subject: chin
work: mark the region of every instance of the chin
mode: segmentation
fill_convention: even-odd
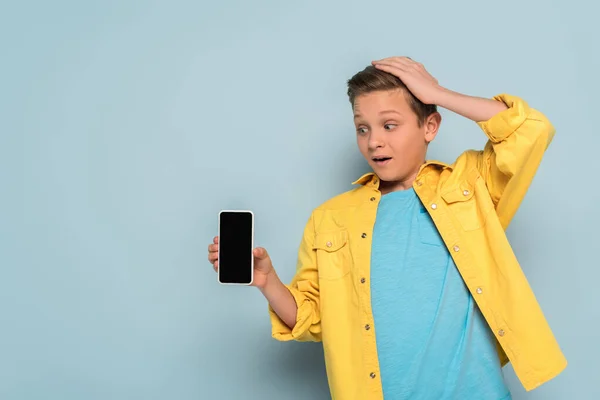
[[[384,170],[377,168],[379,169],[373,169],[373,170],[380,180],[387,182],[392,182],[400,180],[402,178],[399,178],[399,174],[392,172],[394,171],[388,171]]]
[[[406,179],[406,174],[399,170],[388,167],[384,168],[376,166],[372,166],[373,172],[378,176],[381,181],[388,182],[395,182],[402,181]]]

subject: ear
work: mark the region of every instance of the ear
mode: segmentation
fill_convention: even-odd
[[[435,138],[440,127],[442,118],[440,112],[434,112],[426,118],[423,124],[424,131],[425,135],[425,140],[428,144]]]

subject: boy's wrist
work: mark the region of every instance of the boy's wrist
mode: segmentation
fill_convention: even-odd
[[[436,92],[435,90],[434,104],[441,107],[452,110],[451,104],[456,100],[458,93],[439,85],[438,86]]]
[[[265,278],[264,284],[258,287],[258,289],[266,295],[266,292],[271,291],[271,289],[279,284],[282,284],[274,268],[272,268],[267,274]]]

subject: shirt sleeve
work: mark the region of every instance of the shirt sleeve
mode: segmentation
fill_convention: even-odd
[[[313,214],[306,225],[298,253],[296,272],[290,284],[286,286],[293,296],[298,307],[295,327],[291,329],[283,322],[269,305],[269,311],[272,329],[272,337],[280,341],[312,341],[317,342],[321,341],[321,329],[319,305],[320,297],[316,253],[313,245],[315,235]]]
[[[555,129],[545,115],[529,106],[525,101],[515,96],[504,94],[493,97],[495,101],[501,101],[508,107],[488,120],[477,123],[489,139],[483,151],[479,152],[478,167],[480,173],[484,178],[501,223],[505,230],[508,226],[526,193],[536,173],[544,154],[554,137]]]

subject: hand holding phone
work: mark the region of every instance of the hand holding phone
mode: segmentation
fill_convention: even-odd
[[[209,245],[208,259],[217,273],[219,283],[227,285],[250,285],[264,288],[268,276],[274,270],[268,252],[263,248],[253,248],[254,242],[254,216],[251,211],[243,210],[224,210],[219,213],[219,235],[213,239],[213,244]]]
[[[298,306],[295,299],[289,290],[280,280],[275,272],[269,255],[264,248],[253,248],[254,215],[249,211],[232,210],[234,211],[222,211],[219,215],[219,235],[213,239],[213,243],[208,246],[208,259],[219,276],[218,281],[223,284],[234,285],[251,285],[259,288],[277,315],[293,330],[296,323]]]

